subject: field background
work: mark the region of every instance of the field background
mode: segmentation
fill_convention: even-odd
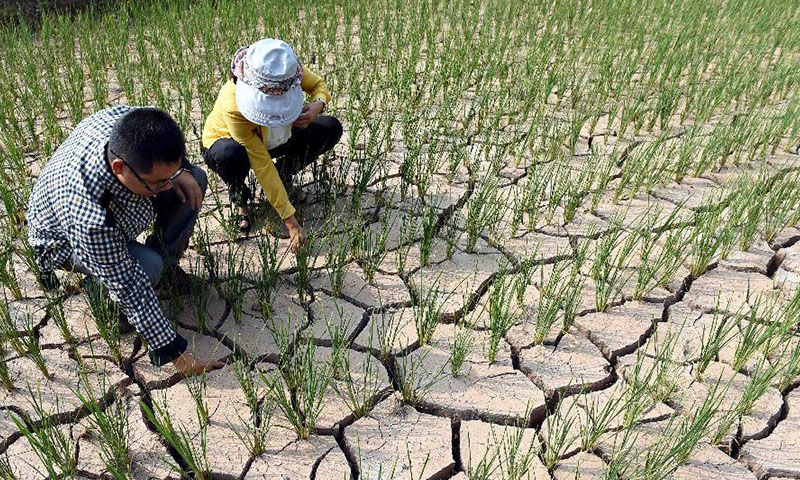
[[[4,478],[144,478],[585,479],[800,479],[800,336],[800,247],[799,118],[800,4],[777,0],[518,2],[508,0],[263,2],[167,0],[82,8],[70,15],[43,12],[0,28],[0,201],[2,205],[0,280],[5,301],[0,304],[0,475]],[[29,192],[44,163],[82,118],[111,104],[156,105],[171,113],[185,132],[192,161],[200,163],[199,136],[237,47],[272,35],[291,43],[303,63],[326,79],[334,97],[326,112],[341,119],[346,132],[334,151],[295,179],[292,197],[310,237],[300,256],[286,254],[288,239],[262,196],[255,233],[242,238],[231,225],[227,191],[213,173],[195,237],[181,264],[195,279],[190,296],[161,288],[164,309],[198,357],[222,359],[226,367],[186,380],[170,366],[152,368],[140,338],[119,333],[113,307],[65,273],[59,292],[46,292],[37,284],[23,219]]]

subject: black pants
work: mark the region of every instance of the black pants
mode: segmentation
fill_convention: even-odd
[[[290,139],[285,143],[269,150],[269,154],[276,159],[276,167],[283,183],[286,184],[291,178],[321,155],[333,148],[342,136],[342,127],[337,118],[330,116],[318,116],[305,130],[293,126]],[[250,168],[250,161],[245,147],[231,138],[220,138],[210,148],[201,150],[206,164],[228,185],[231,202],[238,206],[246,206],[252,197],[252,193],[246,183]]]

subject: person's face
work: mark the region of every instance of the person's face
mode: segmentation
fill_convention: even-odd
[[[183,172],[180,159],[171,164],[167,164],[155,163],[149,173],[141,173],[136,171],[122,159],[114,156],[110,163],[112,171],[120,182],[127,188],[135,194],[148,197],[170,189],[173,185],[173,181]]]

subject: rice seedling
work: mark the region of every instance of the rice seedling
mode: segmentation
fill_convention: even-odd
[[[419,248],[420,254],[420,266],[428,266],[430,263],[430,256],[432,251],[436,230],[436,226],[439,218],[437,210],[432,206],[428,206],[425,210],[424,214],[422,217],[422,237]]]
[[[326,265],[333,295],[337,297],[341,295],[341,290],[343,285],[345,274],[345,266],[349,256],[348,241],[343,234],[338,236],[334,236],[327,253],[327,261]]]
[[[438,289],[438,282],[431,286],[424,286],[421,280],[415,292],[415,299],[413,307],[413,314],[417,337],[420,345],[426,345],[430,342],[437,327],[444,307],[444,300],[440,298],[440,293]],[[423,293],[424,289],[428,292]]]
[[[465,230],[467,234],[467,240],[465,250],[469,253],[474,253],[476,244],[480,234],[482,234],[486,228],[496,225],[499,218],[500,208],[502,201],[499,196],[497,176],[490,174],[485,181],[476,187],[477,189],[470,198],[467,204],[467,209],[465,219]]]
[[[451,348],[449,360],[451,374],[455,377],[459,376],[461,370],[466,360],[474,345],[474,332],[469,325],[463,325],[456,331]]]
[[[208,423],[209,419],[209,414],[206,402],[205,395],[207,384],[207,376],[206,371],[200,374],[187,377],[185,381],[190,395],[195,402],[198,418],[202,424]]]
[[[543,437],[546,447],[542,453],[542,461],[549,471],[553,471],[559,462],[575,439],[572,426],[575,421],[575,417],[571,416],[572,409],[576,406],[575,402],[569,401],[569,407],[564,410],[564,399],[560,399],[553,410],[545,420]]]
[[[396,370],[396,385],[399,391],[403,403],[412,406],[418,405],[442,377],[446,364],[442,364],[436,372],[428,372],[423,365],[425,359],[431,350],[425,349],[421,354],[415,355],[405,355],[399,358],[399,364]]]
[[[23,296],[19,283],[16,272],[13,265],[14,251],[10,237],[4,237],[0,246],[0,283],[11,293],[13,300],[21,300]]]
[[[34,328],[35,327],[32,316],[27,313],[23,316],[26,334],[20,338],[26,352],[26,356],[30,358],[46,379],[50,379],[51,376],[41,351],[40,340],[38,333]]]
[[[208,423],[199,420],[199,431],[195,434],[186,429],[182,424],[175,425],[166,403],[166,394],[164,393],[162,399],[152,398],[152,407],[142,400],[140,400],[141,407],[149,421],[157,431],[175,451],[195,479],[206,480],[211,479],[207,453],[207,433]],[[170,463],[172,469],[178,472],[183,472],[183,467]]]
[[[717,358],[720,351],[731,341],[735,338],[734,331],[736,324],[735,320],[731,317],[725,315],[715,308],[712,319],[711,325],[707,328],[704,326],[701,333],[700,342],[701,345],[697,360],[693,365],[693,373],[696,379],[700,380],[711,362]]]
[[[490,363],[494,363],[499,349],[500,343],[511,328],[516,323],[517,319],[512,310],[511,289],[510,282],[506,282],[503,277],[499,277],[494,283],[489,296],[488,314],[489,316],[489,348],[487,354],[487,358]]]
[[[346,351],[341,357],[341,375],[331,382],[332,387],[343,401],[356,419],[366,416],[373,408],[382,384],[378,372],[381,366],[369,351],[360,354],[362,361],[358,368],[360,372],[352,368],[350,351]]]
[[[190,282],[191,307],[193,315],[197,325],[198,329],[201,334],[207,334],[209,330],[207,324],[210,289],[211,287],[205,279],[198,275],[191,275]],[[202,261],[199,257],[195,262],[195,272],[201,272],[201,265]]]
[[[256,283],[256,287],[258,295],[258,303],[263,318],[267,319],[271,318],[272,314],[271,300],[273,292],[277,283],[279,268],[282,258],[278,258],[278,238],[273,239],[269,236],[259,237],[258,246],[261,259],[261,267],[260,276]]]
[[[585,415],[579,426],[579,433],[581,450],[586,451],[594,451],[603,435],[610,429],[616,419],[620,417],[626,409],[626,404],[623,393],[623,401],[616,401],[612,399],[608,401],[604,401],[596,396],[583,393]]]
[[[629,235],[623,237],[624,232],[620,223],[615,223],[611,231],[597,240],[594,253],[594,261],[591,268],[591,276],[595,283],[595,306],[598,312],[603,312],[620,297],[622,291],[632,274],[627,267],[628,260],[639,240],[636,235]]]
[[[241,323],[243,312],[243,302],[246,285],[244,278],[246,261],[246,257],[241,249],[234,242],[228,242],[225,255],[226,263],[226,277],[222,285],[221,293],[229,305],[234,319],[237,324]]]
[[[86,300],[92,314],[97,331],[108,347],[113,359],[117,364],[121,364],[122,358],[120,336],[120,315],[115,304],[109,299],[107,291],[103,285],[98,282],[90,279],[86,284]]]
[[[233,364],[235,375],[244,395],[249,411],[248,419],[240,419],[246,424],[247,434],[236,432],[240,440],[252,455],[259,456],[265,452],[268,444],[268,437],[272,424],[274,405],[258,387],[251,367],[240,359]]]
[[[316,240],[312,237],[309,237],[303,246],[299,248],[296,256],[297,270],[295,274],[296,288],[299,300],[301,304],[306,304],[308,300],[308,296],[310,288],[310,267],[315,263],[316,255],[314,245]]]
[[[132,474],[132,464],[128,451],[130,439],[128,402],[129,398],[124,396],[116,395],[114,401],[109,405],[103,405],[97,400],[98,394],[85,372],[81,371],[80,376],[80,384],[78,389],[73,392],[90,414],[89,418],[92,428],[97,432],[100,449],[100,456],[107,472],[115,480],[128,479]],[[105,394],[106,386],[105,377],[100,376],[100,389]]]
[[[283,358],[278,373],[267,377],[260,373],[262,380],[267,387],[267,394],[270,399],[282,412],[299,438],[306,439],[313,431],[323,407],[323,399],[331,381],[330,367],[326,364],[314,360],[315,345],[312,338],[301,338],[291,353]]]
[[[30,422],[10,410],[9,414],[10,418],[19,431],[25,436],[38,459],[44,467],[48,476],[53,478],[70,477],[76,473],[77,461],[75,442],[67,431],[55,422],[53,413],[45,409],[41,393],[38,389],[34,392],[32,387],[28,385],[29,396],[28,400],[33,411],[32,417]],[[58,402],[56,398],[56,411],[58,406]]]
[[[47,304],[47,310],[52,320],[57,326],[62,337],[67,344],[73,345],[75,341],[68,325],[64,309],[64,299],[60,292],[57,291],[53,292],[45,292],[48,299]]]
[[[8,391],[12,391],[15,387],[13,381],[10,375],[6,357],[7,353],[4,339],[0,339],[0,384]]]
[[[8,301],[5,298],[4,301],[0,302],[0,338],[8,342],[16,353],[21,356],[26,355],[26,350],[20,334],[17,329],[16,323],[10,314]]]

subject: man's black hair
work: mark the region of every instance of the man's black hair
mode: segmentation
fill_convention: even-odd
[[[154,164],[173,164],[180,161],[186,154],[185,141],[181,130],[169,114],[159,109],[153,108],[137,108],[119,119],[114,126],[109,139],[109,149],[112,155],[121,158],[137,172],[147,174],[151,172]]]

